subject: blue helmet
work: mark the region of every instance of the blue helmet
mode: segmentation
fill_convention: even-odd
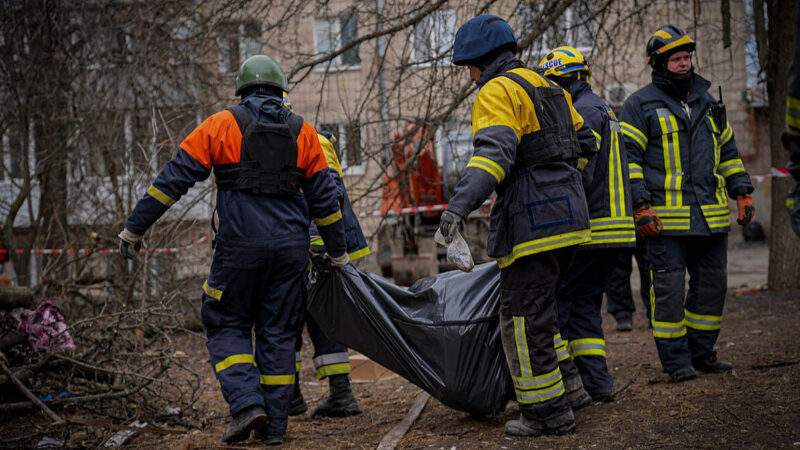
[[[509,24],[501,18],[494,15],[487,14],[474,17],[462,25],[456,33],[453,49],[452,63],[456,65],[464,65],[477,60],[494,51],[503,47],[509,47],[512,51],[516,51],[517,41]]]

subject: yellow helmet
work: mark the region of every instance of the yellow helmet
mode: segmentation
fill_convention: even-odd
[[[574,47],[568,46],[561,46],[550,51],[539,61],[538,68],[544,71],[544,75],[550,77],[550,76],[565,77],[575,73],[585,72],[586,76],[591,75],[591,70],[586,60],[581,52]]]

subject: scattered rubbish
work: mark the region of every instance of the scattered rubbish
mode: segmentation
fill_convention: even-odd
[[[51,393],[40,395],[39,394],[38,398],[43,401],[50,401],[58,399],[63,399],[73,397],[75,397],[75,394],[69,391],[62,391],[55,394]]]
[[[76,346],[69,332],[64,316],[56,305],[54,299],[48,299],[43,302],[34,310],[23,309],[19,316],[20,322],[18,326],[19,331],[28,335],[30,344],[33,349],[39,351],[49,350],[57,352],[74,351]]]
[[[467,243],[460,233],[458,229],[455,230],[454,239],[450,244],[446,244],[444,237],[437,228],[434,237],[434,241],[447,249],[447,253],[446,257],[448,262],[454,265],[460,270],[467,272],[471,272],[474,267],[474,262]]]
[[[61,448],[65,446],[65,440],[51,437],[45,436],[37,443],[35,449],[40,449]]]
[[[130,424],[129,427],[132,429],[122,430],[115,433],[102,445],[106,448],[118,448],[122,446],[131,438],[137,433],[139,429],[145,428],[148,424],[147,422],[141,422],[137,420]]]
[[[165,409],[166,415],[171,416],[176,416],[180,415],[182,411],[180,407],[167,406]]]
[[[389,380],[397,377],[398,375],[394,373],[363,355],[360,354],[350,355],[351,373],[351,381],[355,383],[365,383]]]

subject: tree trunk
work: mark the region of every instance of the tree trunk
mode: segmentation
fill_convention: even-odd
[[[33,303],[33,293],[29,288],[21,287],[0,287],[0,309],[10,310],[19,307],[30,307]]]
[[[794,28],[797,1],[793,0],[767,0],[767,25],[766,35],[767,49],[759,44],[759,56],[764,63],[762,67],[766,73],[769,108],[769,131],[771,147],[771,162],[773,167],[781,167],[787,163],[787,155],[781,144],[780,136],[785,127],[786,102],[788,71],[793,54],[796,30]],[[771,185],[771,215],[770,248],[768,275],[768,287],[773,290],[800,289],[800,241],[792,232],[785,205],[785,200],[793,183],[790,178],[773,178]],[[763,43],[765,39],[757,37],[757,42]]]

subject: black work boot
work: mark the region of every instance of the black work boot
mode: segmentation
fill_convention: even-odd
[[[681,382],[691,380],[697,377],[697,374],[695,370],[692,366],[687,366],[678,369],[669,374],[672,381],[678,383],[676,382]]]
[[[288,414],[291,416],[296,416],[301,415],[307,412],[308,408],[301,391],[299,381],[299,377],[297,377],[295,382],[293,396],[290,406]]]
[[[717,359],[716,355],[712,356],[702,360],[694,360],[692,364],[698,371],[709,374],[722,373],[727,373],[733,371],[734,367],[732,363],[722,360]]]
[[[563,435],[573,433],[576,427],[574,414],[571,409],[552,415],[546,418],[541,418],[534,412],[535,408],[529,407],[521,406],[520,418],[506,422],[505,429],[506,434],[513,436],[528,437],[536,437],[544,435]]]
[[[349,377],[346,373],[339,375],[333,375],[329,377],[330,395],[319,403],[317,408],[312,415],[312,417],[320,416],[327,417],[344,417],[361,414],[357,401],[353,395],[350,384]]]
[[[592,398],[584,388],[580,375],[576,375],[568,378],[564,379],[565,395],[573,411],[576,411],[590,405],[592,402]]]
[[[226,444],[238,442],[245,440],[249,438],[252,430],[266,426],[267,422],[267,416],[263,408],[259,406],[252,406],[238,412],[233,415],[230,424],[220,440]]]
[[[268,423],[264,427],[256,429],[253,434],[255,439],[260,441],[262,444],[270,446],[282,445],[283,443],[285,434],[288,427],[288,420],[285,418],[270,418]]]
[[[627,332],[632,331],[633,327],[631,314],[621,313],[615,316],[616,324],[617,322],[616,330],[622,332]]]

